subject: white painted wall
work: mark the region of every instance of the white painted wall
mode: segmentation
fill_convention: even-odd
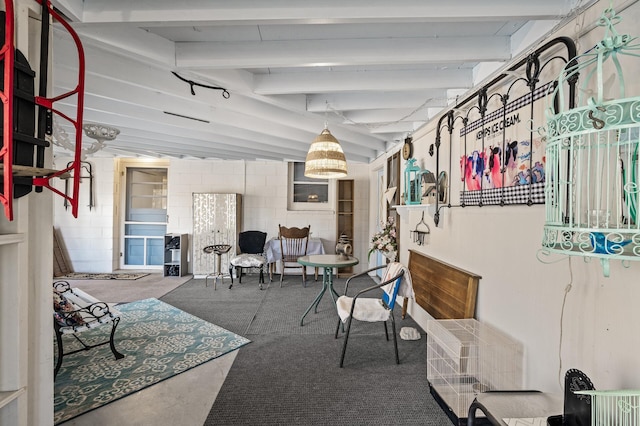
[[[81,182],[79,200],[78,218],[74,218],[71,212],[71,207],[65,210],[63,197],[55,197],[53,201],[54,215],[54,227],[58,231],[72,267],[75,272],[111,272],[117,264],[114,258],[114,248],[116,244],[113,225],[113,215],[115,199],[114,192],[114,160],[109,157],[99,159],[87,159],[91,164],[94,177],[94,207],[89,209],[89,180],[85,178]],[[59,157],[54,160],[54,168],[63,169],[72,158],[68,157]],[[54,184],[59,191],[64,192],[64,181],[58,179]],[[83,170],[83,176],[88,176],[87,172]],[[71,191],[71,182],[69,182],[69,191]]]
[[[584,263],[581,258],[566,259],[554,264],[543,264],[535,257],[542,243],[543,206],[527,207],[473,207],[443,210],[441,224],[437,228],[428,217],[432,232],[426,246],[419,247],[410,242],[408,230],[420,220],[420,212],[414,211],[402,219],[401,260],[406,263],[410,247],[481,275],[476,318],[498,328],[523,343],[526,354],[525,387],[548,391],[560,391],[559,378],[567,368],[576,367],[586,372],[599,389],[640,388],[640,365],[637,361],[640,350],[640,310],[636,308],[640,299],[639,264],[625,269],[618,263],[611,263],[611,278],[604,278],[598,262]],[[169,171],[169,231],[191,233],[191,192],[238,192],[244,194],[244,229],[266,229],[271,237],[276,234],[278,223],[311,225],[315,236],[335,241],[335,215],[286,211],[286,164],[267,162],[238,162],[171,160]],[[98,272],[113,270],[113,202],[114,196],[113,159],[91,159],[96,171],[96,209],[90,211],[83,205],[78,219],[70,218],[71,214],[63,209],[59,198],[54,199],[56,226],[61,228],[66,245],[73,256],[74,269]],[[365,262],[369,237],[374,231],[376,206],[375,191],[375,170],[385,166],[386,155],[367,165],[350,165],[350,177],[356,179],[357,212],[355,249],[358,257]],[[426,152],[434,137],[428,126],[418,132],[414,142],[416,154],[427,168],[434,168]],[[619,11],[624,19],[619,32],[635,35],[640,14],[638,4],[634,3],[629,9]],[[602,0],[584,16],[584,23],[592,22],[610,2]],[[409,310],[421,325],[426,326],[426,314],[413,304]],[[599,39],[592,33],[581,40],[581,51]],[[569,24],[564,31],[570,36],[583,27]],[[562,312],[565,290],[570,282],[571,288]],[[616,7],[630,2],[613,2]]]
[[[2,206],[0,219],[0,425],[23,426],[53,424],[53,356],[51,311],[52,301],[51,280],[52,270],[52,225],[51,192],[45,189],[42,193],[33,192],[13,201],[13,220],[9,221]],[[33,46],[39,45],[40,33],[39,19],[41,7],[37,2],[30,0],[18,0],[14,2],[15,46],[26,55],[33,70],[39,71],[39,52]],[[45,152],[45,167],[49,167],[51,160],[51,151]]]
[[[259,161],[182,160],[171,159],[168,166],[168,232],[193,234],[192,194],[196,192],[243,193],[243,230],[265,230],[269,238],[277,236],[278,224],[301,227],[311,225],[312,237],[322,238],[326,252],[334,252],[336,228],[335,207],[327,211],[287,211],[287,163]],[[78,218],[73,218],[69,209],[65,211],[61,198],[54,200],[55,216],[55,227],[59,230],[74,270],[78,272],[110,272],[118,268],[118,227],[114,223],[114,202],[120,198],[115,180],[116,160],[112,158],[89,158],[95,174],[95,208],[88,209],[88,180],[83,181],[81,188],[81,200]],[[349,164],[349,179],[355,180],[355,256],[365,260],[368,248],[369,166],[365,164]],[[55,158],[58,166],[67,164],[68,158]]]
[[[536,258],[541,247],[544,218],[544,205],[500,207],[494,206],[442,209],[440,226],[436,227],[430,213],[428,222],[431,228],[428,245],[418,246],[410,241],[408,230],[421,220],[421,210],[412,210],[401,219],[401,261],[408,262],[408,249],[414,249],[482,276],[479,286],[476,316],[479,320],[494,326],[523,343],[525,350],[525,387],[547,391],[559,391],[562,378],[567,368],[579,368],[589,375],[598,389],[640,389],[640,364],[637,359],[640,348],[640,311],[637,307],[640,299],[640,264],[634,262],[627,270],[618,262],[611,262],[610,278],[604,278],[599,261],[585,262],[579,257],[560,259],[558,263],[544,264]],[[419,163],[429,170],[435,170],[435,158],[427,154],[429,145],[435,141],[434,122],[414,134],[415,153]],[[576,31],[587,30],[610,2],[601,1],[587,13],[578,25],[570,24],[558,34],[575,36]],[[637,35],[637,23],[640,18],[640,5],[636,3],[621,13],[624,21],[616,28],[620,34]],[[638,59],[626,62],[627,96],[640,95],[640,84],[633,77],[638,65]],[[599,27],[580,38],[579,53],[601,40],[603,33]],[[429,317],[421,308],[411,304],[410,312],[424,328]],[[454,184],[452,194],[460,192],[459,173],[456,162],[450,182]],[[379,167],[385,159],[377,159],[372,168]],[[454,146],[453,158],[459,158],[458,148]],[[448,145],[444,145],[441,153],[446,153],[448,159]],[[570,287],[563,309],[565,290]]]

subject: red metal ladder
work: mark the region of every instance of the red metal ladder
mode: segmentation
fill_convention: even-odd
[[[40,78],[41,82],[40,96],[35,96],[35,105],[40,106],[39,114],[46,114],[49,121],[51,114],[55,114],[71,123],[75,129],[75,146],[74,159],[63,170],[44,169],[40,163],[33,167],[14,165],[13,145],[14,81],[15,54],[14,37],[14,10],[12,0],[5,0],[5,40],[0,52],[0,59],[3,63],[4,88],[0,92],[0,99],[3,109],[3,145],[0,149],[0,166],[3,178],[3,183],[0,201],[4,207],[6,218],[13,221],[14,176],[31,176],[32,185],[37,188],[46,188],[63,197],[70,204],[74,218],[78,216],[78,203],[81,172],[82,129],[84,98],[85,58],[82,44],[78,35],[73,29],[53,8],[49,0],[37,0],[42,6],[42,29],[46,45],[41,46],[41,61],[45,66],[41,66]],[[46,70],[48,59],[48,46],[49,16],[58,21],[70,34],[78,52],[78,75],[76,88],[52,98],[46,96]],[[54,103],[73,96],[77,96],[75,119],[54,108]],[[51,185],[51,178],[69,178],[69,174],[73,182],[71,195],[67,195]],[[38,128],[38,136],[43,138],[44,129]],[[38,154],[37,163],[43,162],[42,155]],[[50,135],[50,128],[46,131]]]

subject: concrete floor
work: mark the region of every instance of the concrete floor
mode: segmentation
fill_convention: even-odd
[[[234,351],[190,370],[68,421],[61,424],[65,426],[97,426],[128,425],[144,426],[148,425],[161,426],[202,426],[234,360],[239,351]],[[192,276],[178,277],[163,277],[159,274],[152,274],[134,281],[120,280],[101,281],[97,280],[72,280],[71,284],[104,301],[114,303],[121,303],[153,297],[159,298],[190,279]]]

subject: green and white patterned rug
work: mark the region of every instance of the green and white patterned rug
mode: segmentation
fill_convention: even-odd
[[[247,339],[156,299],[146,299],[117,306],[123,315],[116,330],[115,343],[117,350],[125,355],[124,359],[116,360],[107,345],[64,357],[61,368],[55,380],[54,399],[54,422],[58,424],[188,370],[196,366],[237,349],[251,341]],[[111,326],[107,325],[82,332],[79,336],[88,343],[108,340]],[[65,353],[81,346],[72,336],[63,336]]]

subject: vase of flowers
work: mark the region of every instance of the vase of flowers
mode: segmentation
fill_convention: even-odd
[[[368,253],[368,259],[374,251],[379,251],[388,259],[392,262],[396,260],[397,254],[397,241],[395,221],[393,217],[389,217],[386,222],[382,224],[382,230],[374,234],[371,240],[370,249]]]

